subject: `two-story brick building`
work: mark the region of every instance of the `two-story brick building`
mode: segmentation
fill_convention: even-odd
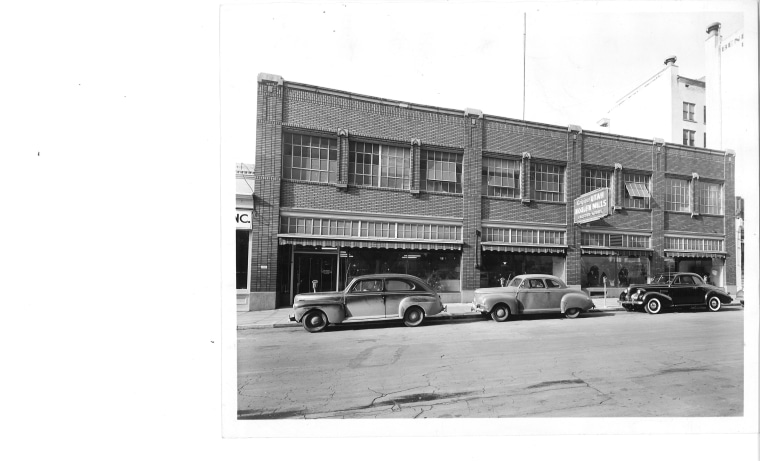
[[[419,275],[437,288],[445,302],[471,301],[474,289],[497,285],[515,275],[538,272],[558,275],[570,285],[592,290],[599,289],[605,275],[612,291],[666,270],[689,270],[709,276],[712,283],[732,289],[735,285],[734,198],[734,153],[586,131],[577,126],[563,127],[491,116],[474,109],[454,110],[389,100],[285,81],[277,75],[259,74],[258,85],[256,159],[250,184],[255,184],[249,251],[248,285],[238,292],[250,300],[242,306],[255,311],[290,304],[295,293],[342,289],[351,278],[366,273],[397,272]],[[591,222],[576,224],[574,200],[586,192],[608,189],[609,215]]]

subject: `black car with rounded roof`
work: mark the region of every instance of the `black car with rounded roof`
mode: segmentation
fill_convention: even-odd
[[[704,307],[708,310],[714,312],[719,311],[724,303],[730,303],[734,300],[725,290],[707,283],[697,273],[681,272],[669,272],[656,276],[648,284],[633,284],[620,294],[619,303],[628,311],[642,310],[652,314],[659,314],[665,309],[688,307]]]

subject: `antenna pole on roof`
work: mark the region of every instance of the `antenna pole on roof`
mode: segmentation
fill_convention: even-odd
[[[525,90],[526,84],[525,79],[526,73],[525,68],[526,70],[526,53],[527,31],[527,13],[524,13],[524,40],[523,59],[524,57],[523,64],[523,112],[522,116],[523,122],[525,119]]]

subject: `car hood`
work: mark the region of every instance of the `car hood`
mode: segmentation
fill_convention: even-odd
[[[320,292],[316,293],[309,293],[299,294],[295,296],[294,302],[317,301],[326,301],[341,300],[343,293],[341,292]]]

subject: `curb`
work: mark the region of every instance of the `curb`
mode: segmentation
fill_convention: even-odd
[[[435,316],[427,317],[426,320],[435,321],[435,322],[444,321],[470,319],[478,319],[483,318],[480,313],[474,312],[467,312],[465,313],[457,313],[453,314],[445,313],[445,315],[439,314]],[[258,324],[237,325],[237,330],[260,329],[283,328],[302,328],[301,324],[294,322],[286,322],[288,323]],[[591,312],[624,311],[624,308],[620,307],[606,307],[608,308],[595,309]],[[384,323],[390,321],[391,319],[386,320],[372,321],[361,322],[364,325],[370,325],[374,323]]]

